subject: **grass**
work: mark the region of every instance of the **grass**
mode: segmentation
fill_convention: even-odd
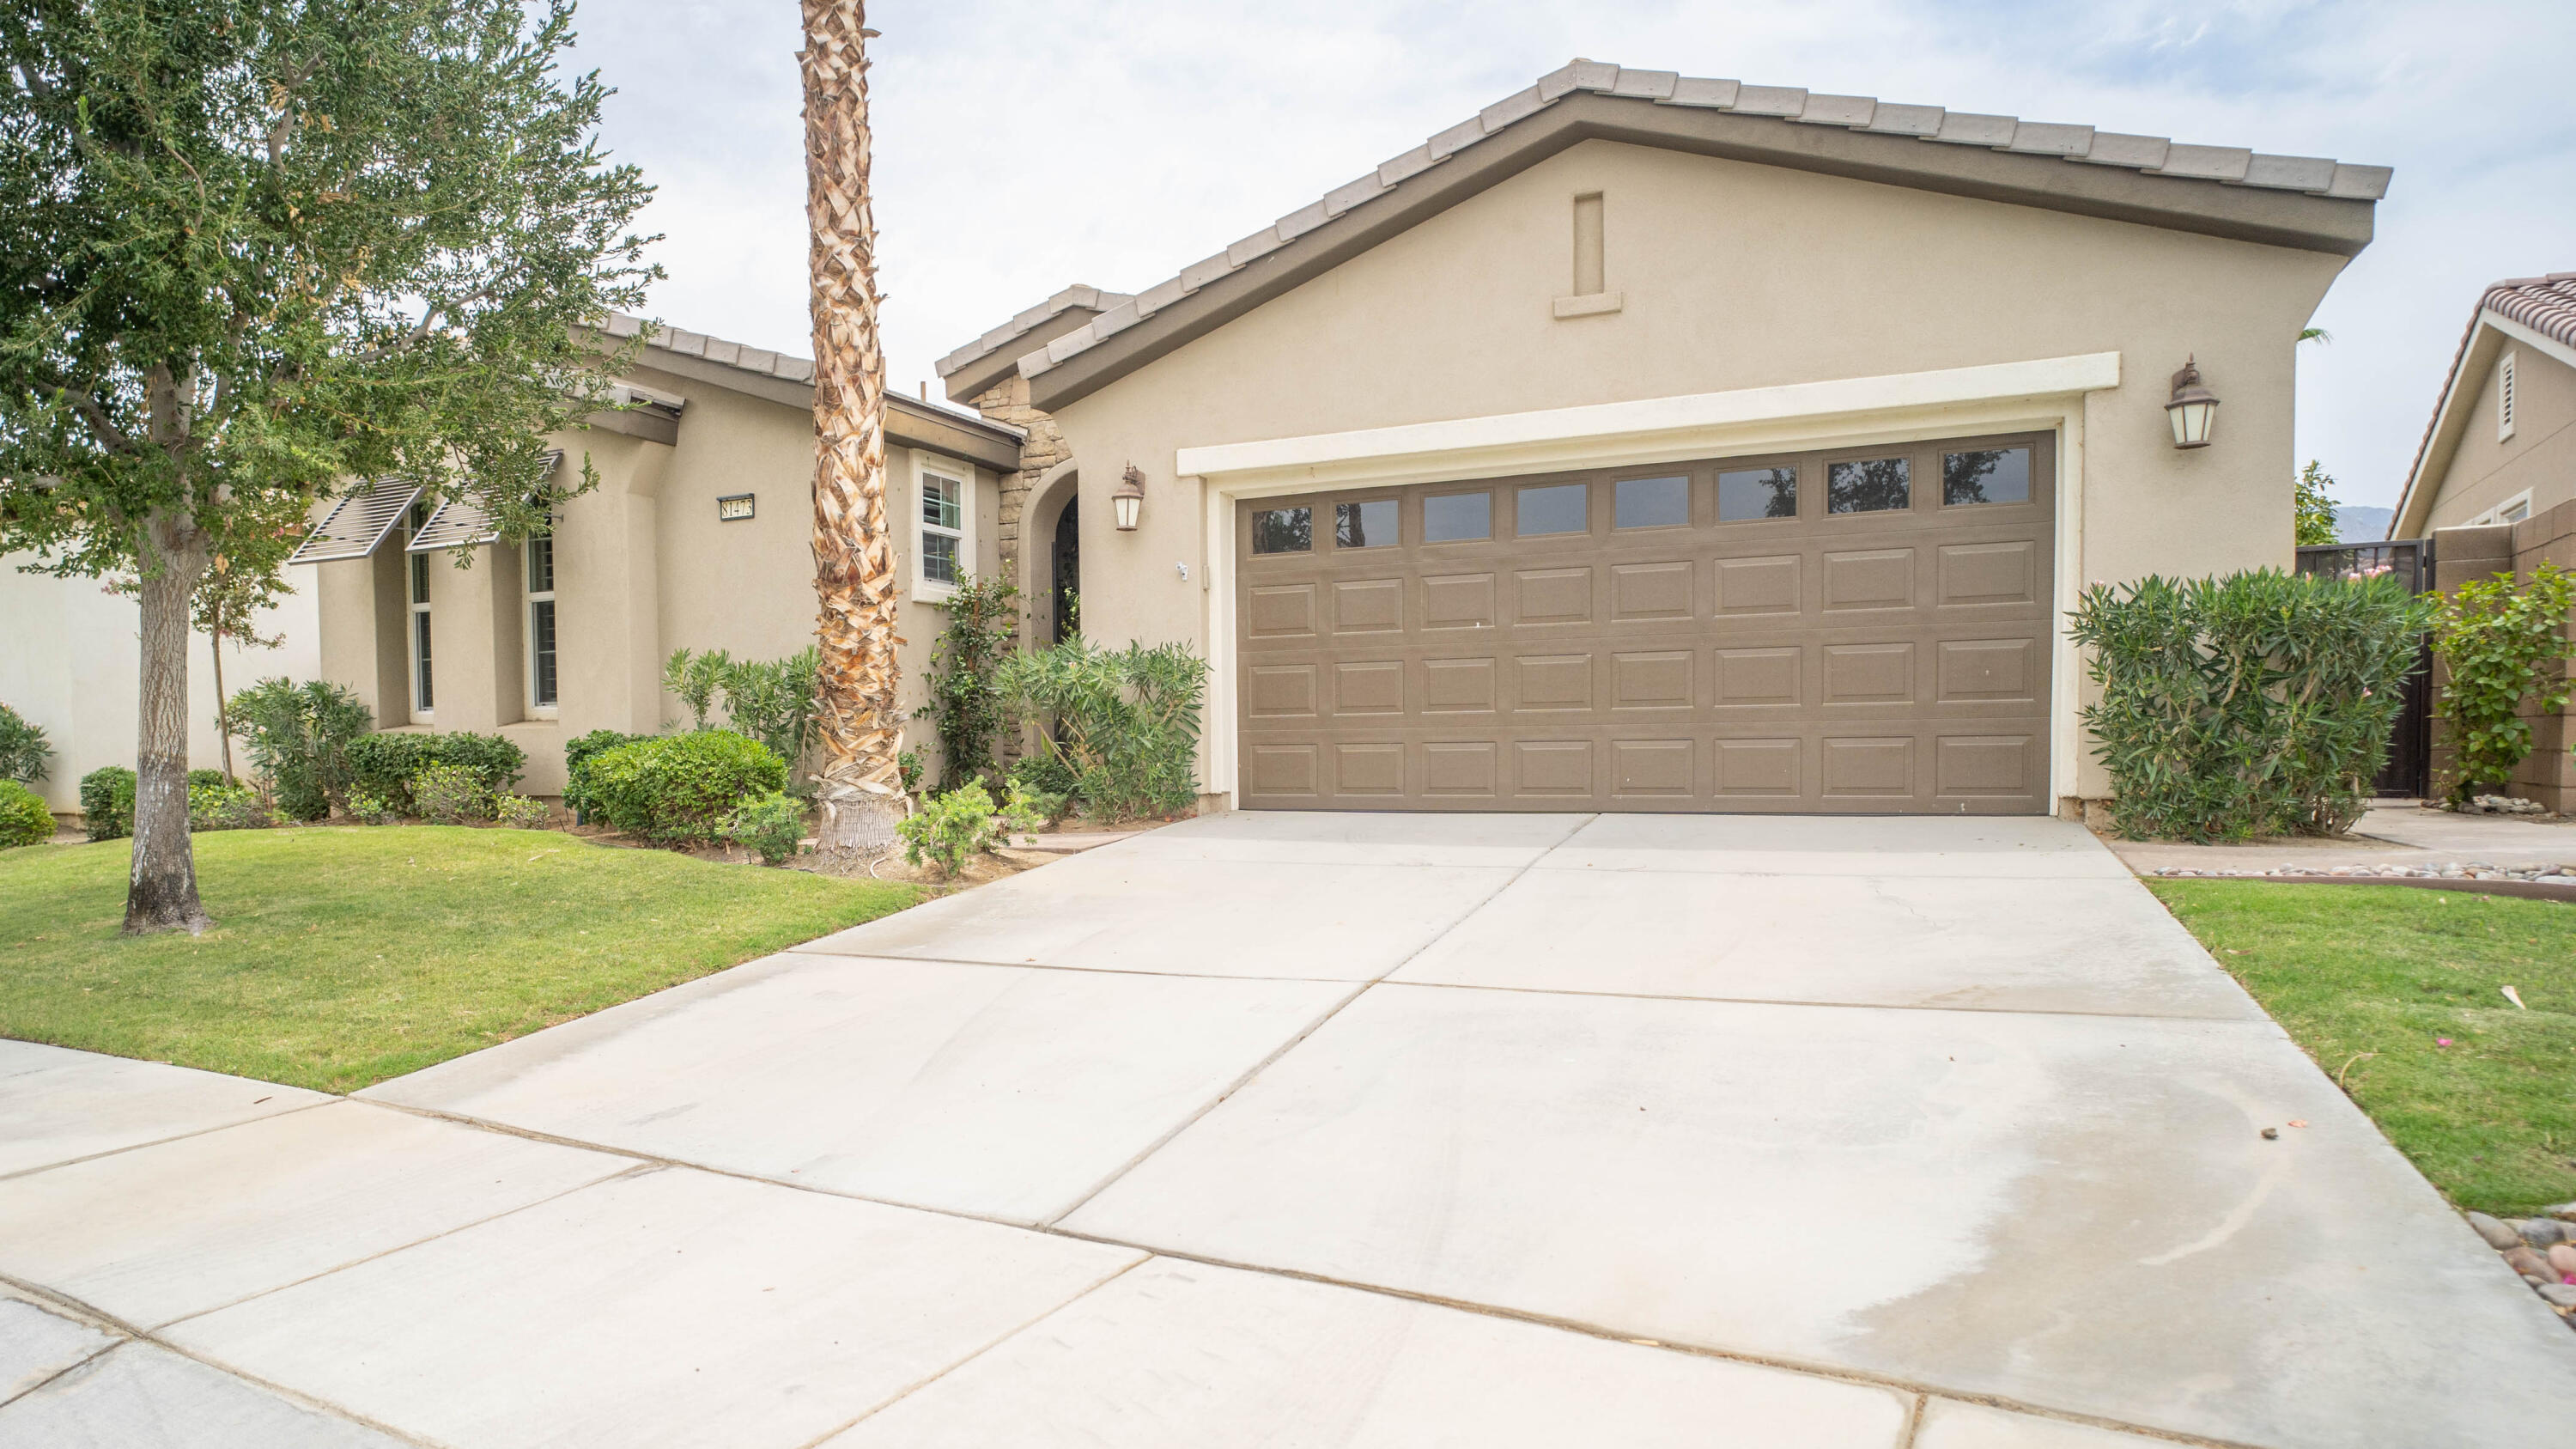
[[[652,992],[908,906],[915,887],[703,862],[671,853],[613,848],[550,832],[420,826],[223,832],[198,836],[195,846],[202,898],[218,924],[202,936],[120,937],[130,842],[34,847],[0,853],[0,1035],[219,1071],[331,1092],[350,1091]]]
[[[2459,1207],[2523,1216],[2546,1204],[2576,1200],[2576,904],[2402,888],[2153,880],[2150,887],[2324,1070],[2335,1076],[2404,1154]],[[2502,992],[2512,985],[2529,1009],[2517,1009]]]

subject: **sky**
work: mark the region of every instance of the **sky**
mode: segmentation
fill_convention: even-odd
[[[1574,58],[1908,102],[2397,168],[2372,246],[2348,267],[2314,317],[2333,340],[2301,349],[2298,457],[2319,459],[2348,503],[2393,503],[2477,297],[2490,281],[2576,269],[2576,122],[2563,62],[2576,48],[2576,0],[2355,3],[1994,0],[1990,3],[1582,0],[1292,5],[1256,0],[883,0],[869,6],[875,201],[890,387],[939,395],[934,360],[1072,282],[1134,292],[1289,212]],[[660,188],[644,219],[665,270],[647,310],[670,324],[805,356],[808,345],[797,7],[792,0],[585,0],[575,63],[612,84],[601,141]]]

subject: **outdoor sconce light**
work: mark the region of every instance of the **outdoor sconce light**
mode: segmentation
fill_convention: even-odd
[[[1120,485],[1113,491],[1112,499],[1116,529],[1120,531],[1135,531],[1139,525],[1143,495],[1144,477],[1138,468],[1131,463],[1125,469]]]
[[[2193,449],[2208,446],[2220,400],[2204,386],[2194,360],[2188,360],[2185,367],[2173,375],[2171,400],[2166,404],[2175,448]]]

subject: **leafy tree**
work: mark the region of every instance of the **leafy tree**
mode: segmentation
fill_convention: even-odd
[[[2302,469],[2295,482],[2295,544],[2302,547],[2338,543],[2336,506],[2329,496],[2336,480],[2323,471],[2318,461],[2310,460]]]
[[[279,563],[264,544],[356,478],[477,501],[510,539],[541,527],[560,499],[597,481],[586,459],[577,486],[547,480],[543,439],[605,405],[610,380],[633,352],[606,353],[586,327],[608,309],[638,306],[655,271],[630,223],[650,192],[632,167],[610,165],[593,142],[604,87],[556,69],[571,40],[571,0],[19,0],[0,11],[0,549],[32,550],[46,572],[135,577],[141,610],[141,730],[128,932],[205,928],[186,831],[186,675],[191,606],[215,556],[250,578],[274,578]]]

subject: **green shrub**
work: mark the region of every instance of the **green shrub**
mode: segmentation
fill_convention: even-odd
[[[32,785],[44,781],[49,774],[52,751],[45,731],[4,704],[0,704],[0,779]]]
[[[666,842],[704,842],[719,838],[724,820],[746,800],[784,790],[787,773],[785,763],[765,745],[730,731],[712,729],[635,741],[606,750],[588,761],[588,792],[599,814],[620,831]]]
[[[1040,755],[1052,763],[1024,777],[1034,790],[1071,795],[1088,814],[1108,819],[1183,812],[1197,801],[1195,759],[1208,665],[1180,643],[1104,651],[1077,635],[1051,648],[1008,657],[997,670],[997,686],[1017,711],[1040,719]]]
[[[684,648],[675,650],[666,663],[662,684],[665,691],[676,696],[693,712],[695,730],[710,729],[710,716],[715,708],[725,673],[732,663],[730,655],[721,649],[696,652]]]
[[[272,828],[277,822],[277,814],[255,789],[227,782],[219,770],[191,770],[189,792],[189,829],[194,833],[227,830]]]
[[[2205,842],[2277,835],[2342,833],[2367,805],[2430,609],[2390,577],[2346,581],[2262,570],[2213,580],[2173,581],[2153,576],[2119,589],[2099,584],[2087,589],[2072,617],[2072,638],[2091,652],[2087,665],[2102,697],[2082,712],[2115,789],[2111,822],[2123,836]]]
[[[395,823],[400,817],[400,812],[391,801],[366,790],[360,789],[351,791],[346,802],[346,810],[350,817],[362,825],[375,826]]]
[[[907,795],[917,792],[920,787],[924,772],[923,762],[918,750],[903,750],[898,753],[897,764],[900,789]]]
[[[423,768],[407,784],[415,815],[433,823],[455,825],[492,818],[494,792],[476,771],[460,764],[434,763]]]
[[[2533,728],[2523,709],[2527,699],[2535,715],[2553,715],[2566,704],[2571,689],[2563,664],[2576,650],[2565,636],[2572,603],[2576,603],[2576,575],[2544,562],[2521,584],[2509,572],[2465,583],[2440,602],[2435,628],[2435,650],[2449,670],[2437,708],[2448,727],[2444,742],[2456,754],[2447,784],[2450,798],[2458,802],[2483,789],[2501,789],[2533,747]]]
[[[297,682],[271,677],[233,695],[226,707],[232,729],[246,741],[254,768],[264,777],[281,813],[292,819],[310,821],[326,818],[334,804],[345,801],[354,778],[352,746],[373,728],[372,712],[351,690],[324,680]]]
[[[44,801],[24,785],[14,780],[0,780],[0,850],[38,844],[50,839],[55,831],[55,821]]]
[[[998,575],[966,577],[942,605],[948,619],[935,645],[927,686],[928,702],[916,713],[937,723],[943,758],[942,789],[954,790],[968,781],[993,774],[992,743],[1008,723],[1007,701],[997,681],[1001,665],[1015,650],[1018,629],[1017,590],[1007,578]]]
[[[92,841],[122,838],[131,834],[138,779],[135,770],[122,766],[104,766],[82,777],[78,792],[87,838]]]
[[[588,766],[600,753],[621,745],[654,737],[626,733],[611,729],[598,729],[568,741],[565,748],[567,782],[563,797],[566,808],[576,813],[576,819],[586,821],[588,814],[600,808],[589,792]]]
[[[793,857],[804,835],[806,807],[804,802],[783,792],[760,796],[744,802],[725,820],[724,838],[756,852],[765,864],[776,865]]]
[[[956,876],[969,856],[996,848],[1014,831],[1035,830],[1042,822],[1031,799],[1015,785],[999,808],[980,779],[952,791],[930,797],[917,812],[896,824],[897,833],[905,842],[907,859],[916,866],[935,860],[945,875]]]
[[[795,772],[805,755],[818,690],[820,649],[810,647],[796,655],[773,661],[731,661],[722,673],[721,681],[729,727],[764,743]]]
[[[503,793],[492,800],[492,816],[502,827],[520,829],[544,829],[550,824],[552,812],[542,800],[513,793]]]
[[[514,788],[523,773],[525,753],[517,744],[503,737],[465,732],[444,733],[378,732],[355,739],[348,747],[353,788],[364,788],[408,814],[422,814],[409,792],[410,782],[432,765],[455,765],[473,773],[488,793],[496,794]]]

